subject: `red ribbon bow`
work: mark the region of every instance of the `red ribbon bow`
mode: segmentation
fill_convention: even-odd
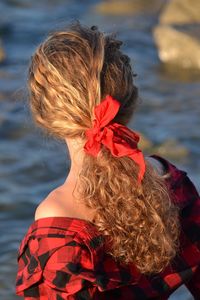
[[[120,103],[115,99],[108,95],[100,104],[96,106],[94,110],[95,118],[93,122],[93,128],[86,130],[87,141],[84,147],[84,151],[94,156],[97,156],[100,150],[102,144],[106,146],[111,152],[113,156],[117,157],[128,156],[134,160],[138,164],[140,168],[138,178],[139,184],[142,180],[145,172],[145,162],[144,157],[142,151],[138,149],[137,145],[140,139],[139,135],[125,126],[120,124],[116,123],[109,124],[113,119],[116,115],[120,107]]]

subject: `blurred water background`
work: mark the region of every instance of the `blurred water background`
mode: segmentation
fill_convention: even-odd
[[[5,300],[19,299],[15,294],[16,257],[19,244],[27,229],[33,220],[34,211],[38,203],[54,188],[62,183],[69,170],[68,155],[64,143],[53,140],[42,133],[39,129],[35,128],[28,111],[28,105],[25,88],[26,84],[26,75],[29,58],[37,45],[44,39],[49,31],[59,28],[71,21],[77,19],[88,25],[97,25],[106,32],[116,32],[119,38],[124,41],[124,49],[132,59],[134,72],[138,74],[136,82],[140,90],[141,103],[137,113],[130,123],[130,127],[140,131],[144,136],[142,147],[149,153],[160,153],[181,168],[186,170],[198,189],[200,188],[200,159],[199,155],[200,139],[199,131],[200,127],[200,75],[198,70],[190,70],[173,67],[168,67],[160,63],[152,32],[158,21],[159,14],[164,1],[140,1],[144,6],[129,9],[114,11],[107,11],[100,1],[56,0],[42,0],[38,1],[24,0],[0,0],[0,38],[5,55],[0,64],[0,299]],[[192,299],[185,290],[181,289],[169,299]]]

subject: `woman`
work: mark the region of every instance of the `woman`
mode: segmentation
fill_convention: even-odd
[[[106,36],[95,27],[89,28],[77,24],[72,26],[67,30],[51,34],[38,48],[32,58],[29,70],[30,107],[35,121],[53,135],[66,141],[71,159],[71,169],[64,183],[49,194],[36,209],[35,220],[31,225],[20,246],[18,258],[19,265],[16,284],[16,294],[28,299],[166,299],[169,295],[183,283],[189,288],[195,299],[200,299],[200,230],[200,198],[194,186],[185,173],[163,158],[154,155],[145,158],[142,152],[138,147],[139,135],[126,126],[137,105],[138,91],[133,81],[134,74],[131,69],[129,58],[119,49],[122,43],[111,36]]]

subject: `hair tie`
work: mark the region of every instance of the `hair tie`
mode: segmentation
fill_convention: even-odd
[[[118,157],[127,156],[134,160],[137,163],[139,167],[138,182],[141,183],[145,172],[145,162],[144,157],[142,151],[138,149],[138,144],[140,137],[137,133],[131,130],[127,127],[121,124],[115,123],[110,123],[116,115],[120,107],[120,102],[115,99],[111,96],[107,95],[105,99],[99,104],[95,106],[94,110],[95,118],[93,121],[93,127],[87,130],[86,131],[87,142],[85,143],[84,148],[85,152],[94,156],[97,156],[100,150],[102,144],[110,150],[113,156]]]

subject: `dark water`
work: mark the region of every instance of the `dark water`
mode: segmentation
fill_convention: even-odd
[[[200,160],[199,156],[200,138],[199,134],[200,124],[200,107],[199,103],[200,93],[200,78],[196,73],[164,68],[159,62],[152,35],[152,29],[157,22],[157,14],[146,11],[140,11],[133,15],[119,16],[111,16],[98,13],[92,8],[101,1],[66,1],[62,0],[52,1],[5,0],[0,2],[0,36],[3,41],[7,59],[0,66],[0,206],[0,299],[7,300],[18,299],[14,294],[17,250],[19,243],[33,219],[35,207],[53,188],[61,184],[64,180],[69,168],[68,157],[65,145],[60,142],[51,140],[33,126],[27,107],[26,94],[24,90],[28,60],[37,44],[46,36],[48,31],[59,27],[73,19],[79,19],[83,22],[90,25],[96,24],[106,31],[116,31],[121,39],[125,41],[124,48],[133,60],[134,69],[138,75],[137,80],[142,100],[141,105],[135,119],[131,121],[130,126],[144,133],[158,150],[163,150],[160,146],[169,141],[173,141],[170,149],[166,153],[166,157],[188,172],[188,173],[199,189],[200,177]],[[171,299],[190,299],[185,290],[181,290]],[[175,153],[177,144],[189,154],[180,155]]]

